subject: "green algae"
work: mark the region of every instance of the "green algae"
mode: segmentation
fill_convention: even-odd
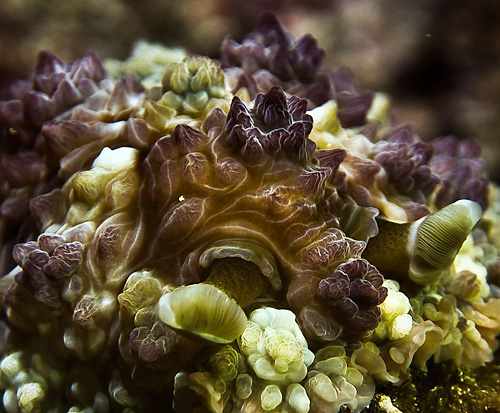
[[[474,369],[459,367],[449,362],[437,364],[429,363],[428,373],[411,368],[410,378],[400,386],[380,386],[378,392],[365,412],[376,413],[392,413],[384,405],[383,401],[388,395],[394,407],[404,413],[442,412],[453,413],[459,413],[500,412],[500,366],[498,362],[499,354],[497,354],[497,362]]]

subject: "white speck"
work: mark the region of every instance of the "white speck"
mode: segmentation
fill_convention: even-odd
[[[379,407],[384,411],[387,413],[403,413],[399,409],[394,406],[393,405],[391,400],[389,396],[383,395],[382,395],[379,402]]]

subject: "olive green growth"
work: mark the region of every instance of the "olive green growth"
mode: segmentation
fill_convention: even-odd
[[[368,409],[367,413],[387,413],[387,409],[380,406],[381,397],[389,396],[394,407],[405,413],[442,412],[456,413],[473,412],[500,412],[500,399],[498,395],[500,391],[500,367],[494,364],[474,369],[460,368],[450,362],[436,364],[430,363],[428,372],[422,372],[411,368],[412,377],[400,386],[382,385]]]
[[[378,235],[370,239],[362,256],[382,271],[390,271],[401,276],[405,276],[408,272],[410,261],[410,257],[406,247],[408,243],[410,230],[412,223],[397,223],[381,219],[377,219],[379,230]]]
[[[269,281],[262,273],[260,268],[252,262],[239,258],[229,257],[215,260],[210,267],[210,275],[204,283],[211,285],[221,290],[238,303],[241,307],[245,307],[251,303],[254,299],[270,288]]]

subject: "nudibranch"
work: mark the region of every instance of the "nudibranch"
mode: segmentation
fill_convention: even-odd
[[[473,369],[492,360],[500,330],[500,191],[486,178],[477,146],[448,137],[424,143],[409,126],[394,125],[388,115],[389,100],[384,94],[357,90],[346,70],[331,72],[320,68],[324,53],[309,34],[295,41],[271,14],[264,14],[256,29],[240,43],[229,37],[222,43],[220,61],[142,43],[128,62],[107,62],[108,74],[95,55],[67,65],[47,52],[41,53],[34,73],[26,80],[12,84],[0,106],[0,240],[0,386],[3,408],[8,412],[67,411],[231,411],[336,412],[344,407],[358,413],[375,400],[376,382],[399,384],[409,377],[410,367],[426,371],[428,362],[450,361]]]

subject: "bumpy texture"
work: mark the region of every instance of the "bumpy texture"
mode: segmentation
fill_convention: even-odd
[[[111,78],[94,55],[67,65],[44,52],[31,78],[12,85],[0,107],[2,158],[0,165],[1,217],[0,385],[4,410],[11,412],[64,411],[159,411],[239,411],[336,412],[344,406],[357,413],[368,406],[375,393],[375,380],[398,384],[408,379],[410,366],[426,371],[428,360],[475,368],[492,360],[500,330],[500,203],[497,188],[487,180],[476,144],[447,137],[425,144],[408,126],[391,124],[387,97],[379,93],[357,91],[346,71],[331,72],[321,69],[323,52],[309,35],[295,41],[272,15],[264,15],[256,30],[240,43],[230,38],[222,42],[221,62],[142,44],[127,62],[108,62]],[[434,256],[415,257],[414,239],[428,234],[448,248],[438,276],[415,283],[408,270],[416,259],[424,275]],[[224,298],[232,306],[207,310],[209,333],[200,337],[196,330],[198,309],[206,308],[207,290]],[[483,210],[483,217],[472,232],[459,221],[438,212],[456,202],[464,213]],[[248,318],[235,339],[217,340],[219,329],[234,317],[231,308]],[[391,256],[392,267],[369,261],[375,255]],[[470,217],[471,228],[480,217]]]

